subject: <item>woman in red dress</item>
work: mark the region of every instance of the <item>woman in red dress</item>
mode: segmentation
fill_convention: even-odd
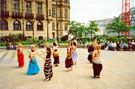
[[[20,68],[24,66],[24,61],[23,48],[21,44],[18,44],[17,54],[18,58],[18,63]]]

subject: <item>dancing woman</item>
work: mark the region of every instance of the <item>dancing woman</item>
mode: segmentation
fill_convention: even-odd
[[[101,47],[98,45],[96,45],[94,50],[92,64],[93,62],[93,68],[94,78],[100,78],[100,73],[102,69],[102,62],[100,56],[100,51]]]
[[[78,60],[78,55],[76,51],[77,47],[77,46],[76,42],[73,42],[72,47],[72,59],[75,66]]]
[[[50,60],[51,56],[51,50],[48,46],[46,49],[45,58],[45,59],[44,63],[45,61],[44,66],[44,72],[46,80],[47,81],[51,80],[52,76],[53,78],[53,73],[52,69],[51,58]]]
[[[92,45],[88,46],[88,54],[89,52],[88,58],[88,60],[91,64],[92,62],[92,58],[94,50],[94,44],[90,44]]]
[[[59,56],[57,48],[58,48],[58,45],[55,41],[53,44],[53,52],[54,64],[57,68],[58,67],[59,61]]]
[[[34,46],[32,49],[31,47],[31,52],[29,56],[30,60],[29,62],[29,66],[26,74],[29,75],[33,75],[38,74],[39,70],[40,71],[39,67],[37,63],[36,54],[36,48]]]
[[[18,58],[18,64],[20,65],[18,65],[20,68],[24,66],[24,59],[23,48],[21,44],[18,44],[17,54]]]
[[[68,72],[71,71],[72,71],[73,62],[72,59],[72,51],[71,44],[72,43],[68,42],[67,55],[65,62],[65,67],[68,68]]]

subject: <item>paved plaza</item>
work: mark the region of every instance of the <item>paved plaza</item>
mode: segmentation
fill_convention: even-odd
[[[92,78],[93,74],[92,66],[88,61],[87,59],[88,53],[86,48],[78,48],[77,51],[79,56],[79,60],[77,64],[78,65],[73,66],[73,71],[71,72],[67,72],[65,68],[66,48],[60,48],[58,49],[60,56],[60,66],[58,67],[53,67],[53,73],[54,73],[53,77],[51,81],[47,82],[44,81],[45,77],[44,75],[43,68],[44,63],[43,61],[45,49],[37,49],[37,61],[39,65],[40,69],[40,70],[39,74],[31,76],[26,75],[27,70],[29,62],[29,60],[28,56],[30,52],[30,49],[24,49],[25,62],[25,66],[22,68],[18,68],[17,58],[17,54],[16,50],[8,50],[0,49],[0,89],[135,89],[135,51],[108,51],[101,51],[101,57],[103,61],[103,69],[101,73],[101,77],[100,79],[96,79]],[[52,59],[51,57],[52,61],[53,63],[53,57]]]

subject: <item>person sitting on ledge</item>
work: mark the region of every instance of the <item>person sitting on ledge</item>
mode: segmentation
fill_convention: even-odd
[[[116,46],[116,50],[119,51],[120,51],[120,47],[121,49],[120,44],[120,43],[121,42],[117,41]]]
[[[135,41],[133,39],[132,42],[132,50],[135,51]]]
[[[127,47],[128,48],[125,42],[124,41],[121,45],[121,49],[122,47],[124,51],[127,51]]]

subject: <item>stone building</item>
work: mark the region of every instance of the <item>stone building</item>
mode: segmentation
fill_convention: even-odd
[[[59,41],[61,37],[67,34],[69,29],[69,25],[66,24],[70,22],[70,0],[0,0],[0,36],[5,36],[5,35],[22,33],[23,34],[26,36],[30,37],[36,37],[40,40],[41,39],[48,39],[52,38],[59,39]]]

